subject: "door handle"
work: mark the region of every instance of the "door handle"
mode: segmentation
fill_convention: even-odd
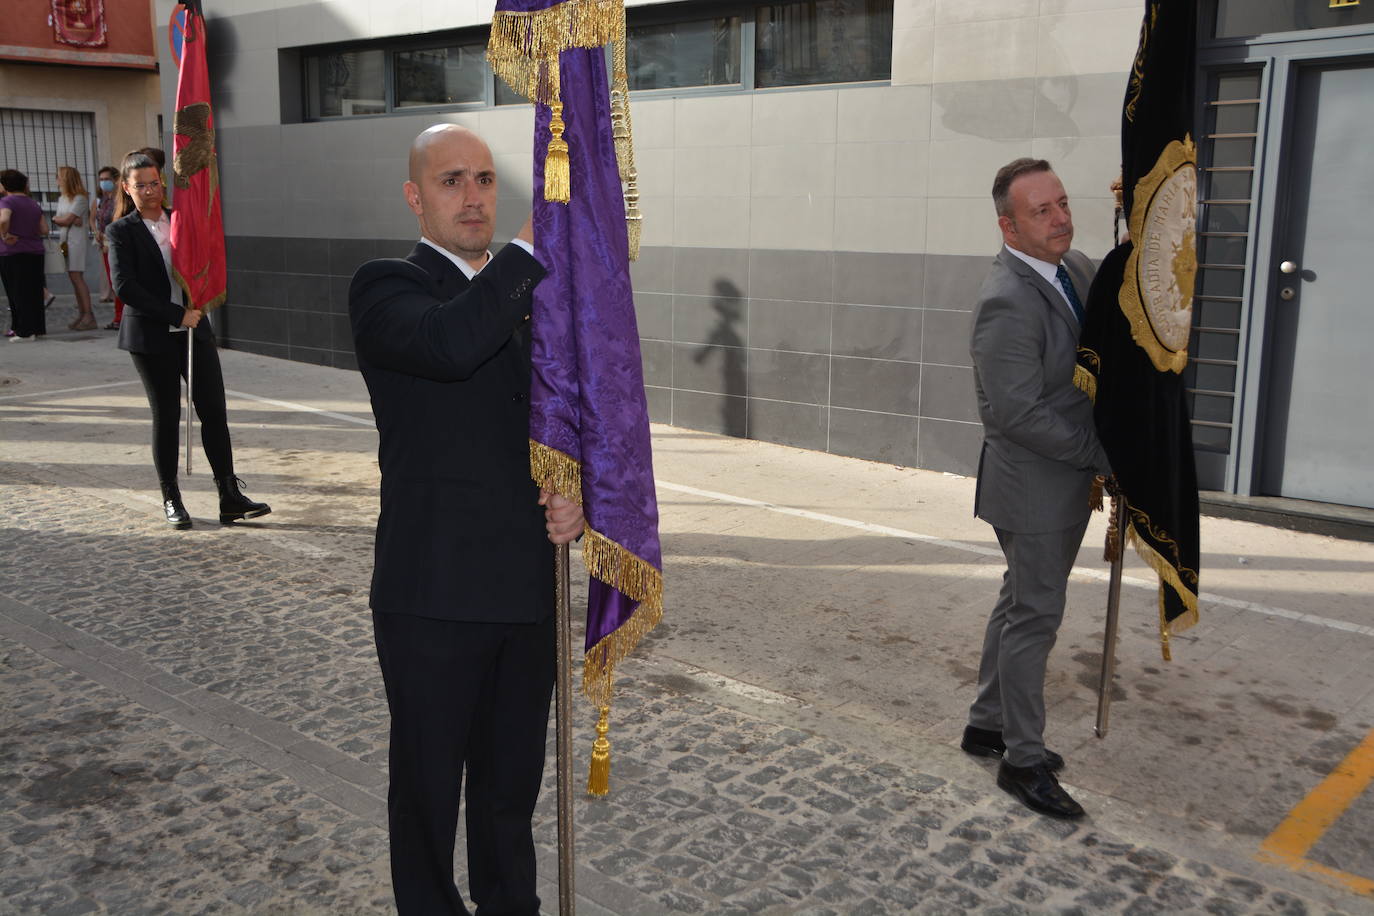
[[[1294,262],[1290,260],[1285,260],[1279,265],[1279,271],[1285,274],[1292,274],[1298,271],[1298,265]]]

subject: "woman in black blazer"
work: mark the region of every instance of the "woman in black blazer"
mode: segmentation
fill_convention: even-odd
[[[191,517],[183,505],[177,482],[177,454],[181,380],[187,373],[186,333],[192,335],[194,351],[193,400],[201,425],[202,444],[213,471],[219,494],[219,519],[222,524],[259,517],[271,512],[269,505],[248,499],[239,489],[242,483],[234,474],[223,381],[214,338],[202,311],[183,307],[172,300],[170,222],[163,204],[164,190],[157,164],[141,151],[128,154],[121,165],[121,191],[133,201],[125,216],[111,223],[106,231],[113,288],[126,305],[117,344],[129,352],[145,388],[153,415],[153,461],[160,481],[166,520],[176,529],[191,528]]]

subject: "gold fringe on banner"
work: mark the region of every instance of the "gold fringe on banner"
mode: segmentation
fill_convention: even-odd
[[[589,526],[583,533],[583,560],[590,574],[639,603],[629,619],[584,654],[583,692],[601,709],[594,746],[588,792],[594,795],[605,795],[609,787],[610,746],[606,735],[615,668],[661,620],[663,612],[663,584],[661,571],[627,549]],[[530,439],[531,476],[539,486],[583,505],[580,463],[565,453]]]
[[[1097,381],[1095,376],[1086,369],[1080,365],[1076,365],[1074,369],[1073,378],[1074,385],[1085,393],[1091,401],[1095,402],[1097,390]]]
[[[530,438],[529,445],[532,478],[541,488],[555,492],[578,505],[582,504],[580,463],[564,453]]]
[[[1101,370],[1101,363],[1099,355],[1094,350],[1084,347],[1078,347],[1077,352],[1078,358],[1086,361],[1090,369],[1082,365],[1075,365],[1073,380],[1074,385],[1084,392],[1095,403],[1097,388],[1097,377]]]
[[[623,41],[625,30],[623,0],[565,0],[547,9],[531,12],[497,11],[493,17],[487,56],[493,70],[515,91],[535,102],[547,104],[557,96],[557,56],[567,49],[601,47],[612,41]]]
[[[1163,543],[1173,543],[1173,539],[1164,532],[1155,528],[1146,514],[1135,507],[1130,507],[1128,526],[1129,541],[1135,548],[1140,558],[1155,571],[1160,580],[1160,630],[1162,658],[1166,661],[1171,661],[1170,636],[1183,631],[1197,624],[1199,620],[1196,571],[1184,568],[1181,573],[1193,580],[1192,588],[1185,586],[1179,568],[1160,554],[1137,534],[1137,524],[1143,524],[1157,540]],[[1170,623],[1165,616],[1165,587],[1172,588],[1185,606],[1185,612]]]

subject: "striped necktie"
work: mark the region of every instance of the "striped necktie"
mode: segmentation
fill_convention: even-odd
[[[1085,319],[1085,313],[1065,266],[1061,263],[1057,268],[1056,277],[1067,298],[1073,312],[1081,328]]]

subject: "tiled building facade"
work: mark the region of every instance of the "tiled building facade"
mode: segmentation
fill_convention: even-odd
[[[995,169],[1017,155],[1041,155],[1054,160],[1075,200],[1079,246],[1099,257],[1108,246],[1119,98],[1140,22],[1137,0],[897,1],[891,10],[890,80],[749,90],[722,86],[634,93],[633,114],[644,218],[644,251],[633,269],[651,415],[657,421],[906,465],[972,474],[980,441],[966,341],[973,295],[999,240],[988,192]],[[513,233],[528,206],[532,114],[524,104],[307,121],[297,106],[296,48],[483,26],[490,12],[474,3],[426,3],[404,22],[370,3],[246,0],[210,22],[230,276],[230,300],[219,319],[221,337],[232,347],[340,367],[354,365],[345,308],[348,278],[363,259],[408,252],[416,236],[414,218],[401,199],[407,144],[419,130],[440,119],[468,124],[491,143],[504,184],[498,240]],[[729,15],[713,4],[665,7],[683,17]]]

